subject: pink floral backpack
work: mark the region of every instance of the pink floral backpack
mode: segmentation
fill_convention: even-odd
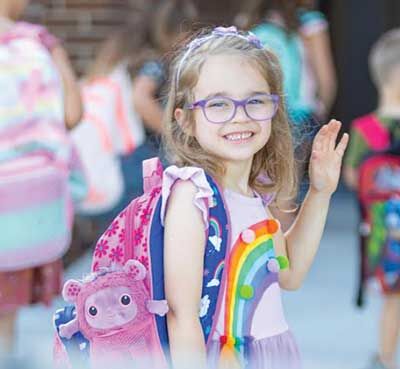
[[[119,214],[100,238],[94,250],[91,272],[83,281],[70,280],[65,283],[63,294],[66,301],[73,304],[57,311],[54,317],[56,331],[55,352],[56,368],[79,368],[90,366],[95,369],[112,362],[111,367],[130,360],[140,366],[161,369],[169,366],[169,346],[166,319],[167,306],[164,289],[163,247],[164,229],[161,220],[163,169],[158,157],[143,162],[143,195],[135,199]],[[204,259],[204,270],[202,298],[206,303],[198,314],[204,335],[205,342],[209,342],[216,325],[214,318],[222,305],[219,300],[220,283],[214,283],[221,280],[229,235],[228,219],[221,191],[211,177],[207,176],[207,180],[213,190],[213,197],[209,207],[209,221],[213,226],[209,227]]]

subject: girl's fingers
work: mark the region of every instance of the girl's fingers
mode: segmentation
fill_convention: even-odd
[[[329,151],[331,144],[332,131],[333,127],[332,122],[331,120],[326,126],[326,131],[324,136],[323,145],[323,151],[325,152]]]
[[[341,127],[341,122],[333,119],[327,124],[323,125],[317,134],[314,140],[313,145],[313,150],[326,152],[335,150],[336,142],[337,137]]]
[[[322,149],[322,145],[323,137],[325,133],[325,124],[318,132],[315,137],[313,141],[312,150],[315,151],[321,151]]]
[[[339,143],[336,148],[335,152],[342,158],[344,154],[348,144],[349,140],[349,136],[346,132],[342,137]]]
[[[326,151],[326,145],[327,143],[329,130],[328,125],[323,125],[322,127],[317,134],[314,140],[315,147],[314,145],[313,150],[324,151]]]
[[[331,120],[330,125],[329,145],[328,148],[329,151],[334,151],[335,149],[337,137],[341,127],[341,122],[340,122],[336,120]]]

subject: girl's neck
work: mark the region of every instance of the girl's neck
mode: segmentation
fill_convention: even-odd
[[[387,101],[384,103],[380,103],[377,112],[380,115],[390,117],[396,117],[396,118],[400,117],[400,102],[391,102]]]
[[[391,88],[392,89],[387,88],[382,90],[378,110],[378,114],[388,116],[400,117],[400,93],[397,89]]]
[[[400,118],[400,105],[398,106],[386,106],[378,108],[377,113],[382,116],[390,118],[390,117],[395,118]]]
[[[225,163],[226,171],[223,180],[223,187],[246,196],[252,196],[253,192],[249,185],[249,179],[252,165],[252,161],[247,162],[233,162]]]

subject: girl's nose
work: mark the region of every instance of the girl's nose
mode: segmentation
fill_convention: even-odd
[[[235,114],[232,120],[232,123],[241,123],[249,121],[249,117],[248,117],[244,106],[242,105],[237,107]]]

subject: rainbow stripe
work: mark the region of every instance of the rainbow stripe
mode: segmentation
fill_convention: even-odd
[[[277,227],[275,221],[271,220],[266,220],[248,228],[255,233],[255,239],[250,243],[246,243],[240,237],[235,244],[229,259],[229,263],[226,298],[225,304],[225,336],[238,343],[236,340],[242,338],[249,330],[250,319],[247,318],[255,308],[256,300],[253,296],[255,288],[262,285],[269,272],[267,268],[268,261],[275,258],[272,236],[276,231]]]

